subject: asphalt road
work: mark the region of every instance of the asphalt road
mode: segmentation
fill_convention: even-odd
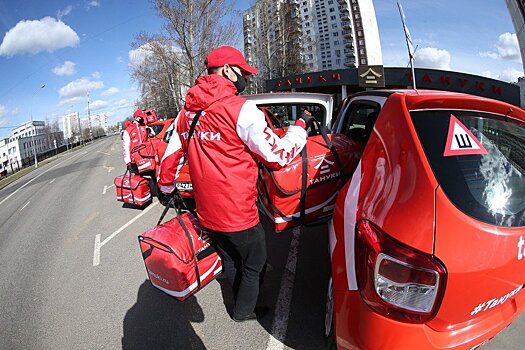
[[[75,151],[66,153],[11,184],[0,191],[0,349],[261,349],[325,349],[326,343],[323,335],[325,298],[329,269],[326,227],[318,226],[276,234],[267,227],[267,241],[270,267],[261,293],[260,304],[270,306],[270,313],[261,320],[239,324],[232,321],[227,313],[231,308],[231,293],[226,281],[221,277],[182,304],[155,289],[148,282],[137,240],[138,235],[154,226],[163,209],[156,199],[144,210],[129,208],[116,201],[113,179],[124,171],[119,137],[108,137]],[[523,316],[515,322],[491,342],[485,349],[522,349],[525,340]]]

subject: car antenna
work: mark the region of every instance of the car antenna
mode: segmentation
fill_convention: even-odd
[[[504,117],[506,122],[507,120],[508,122],[508,118],[509,114],[513,112],[513,110],[510,106],[507,112]]]
[[[410,32],[405,22],[405,16],[401,5],[399,1],[400,0],[397,0],[397,4],[401,18],[405,35],[406,43],[407,43],[407,47],[412,74],[412,82],[413,88],[415,91],[416,87],[416,81],[414,63],[414,54],[415,50],[414,49]]]

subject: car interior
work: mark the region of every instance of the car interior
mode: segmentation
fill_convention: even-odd
[[[373,127],[376,121],[380,111],[379,105],[359,102],[358,103],[354,103],[345,111],[344,122],[342,132],[348,137],[365,145],[373,130]]]

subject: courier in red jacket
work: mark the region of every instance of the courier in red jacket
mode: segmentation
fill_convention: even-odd
[[[206,64],[208,75],[200,77],[186,95],[185,105],[174,123],[176,130],[171,137],[158,174],[158,183],[162,192],[171,193],[174,189],[174,183],[187,156],[195,197],[197,214],[203,226],[209,230],[221,253],[226,274],[233,288],[235,300],[232,318],[236,321],[250,320],[262,315],[254,312],[259,290],[259,277],[266,263],[266,252],[265,237],[256,205],[257,191],[256,184],[258,173],[257,162],[261,161],[274,168],[285,166],[299,153],[306,143],[306,121],[299,119],[294,126],[290,126],[284,137],[280,138],[268,127],[263,112],[258,109],[255,103],[237,95],[245,89],[245,76],[258,73],[257,69],[248,65],[240,51],[232,47],[222,46],[212,51],[207,57]],[[198,111],[202,111],[189,144],[187,138],[191,123]]]
[[[122,135],[124,161],[129,170],[135,173],[138,173],[137,165],[132,162],[131,155],[131,150],[148,139],[150,131],[146,124],[148,121],[148,116],[154,114],[156,119],[156,115],[151,109],[143,110],[138,109],[133,113],[133,122],[125,123],[126,127]]]

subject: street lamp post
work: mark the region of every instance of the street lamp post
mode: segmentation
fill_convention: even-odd
[[[36,133],[36,128],[34,125],[33,120],[32,105],[34,96],[38,90],[34,92],[31,99],[31,124],[32,128],[31,133],[33,147],[34,158],[35,164],[35,168],[38,168],[37,154],[36,150],[36,146],[34,138],[34,134]],[[46,85],[44,84],[43,83],[40,87],[40,89],[43,89]]]

